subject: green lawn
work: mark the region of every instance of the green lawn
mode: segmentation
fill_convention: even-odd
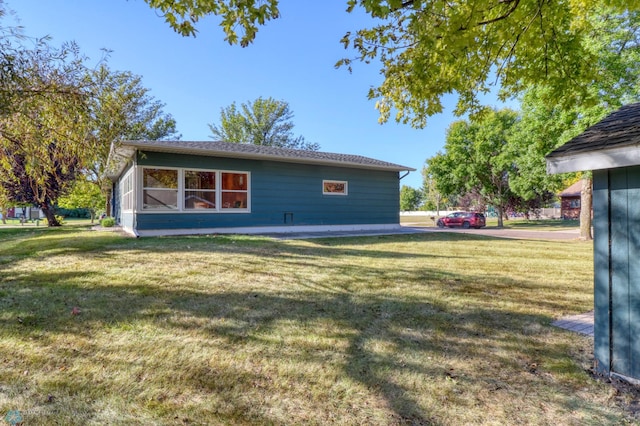
[[[132,239],[109,233],[64,226],[60,229],[0,229],[0,420],[11,410],[19,410],[27,425],[271,424],[422,425],[500,424],[581,425],[621,424],[633,420],[619,406],[621,398],[614,389],[590,376],[592,357],[591,339],[550,326],[557,317],[592,310],[592,245],[578,242],[519,241],[448,233],[300,241],[280,241],[257,237],[225,236]]]

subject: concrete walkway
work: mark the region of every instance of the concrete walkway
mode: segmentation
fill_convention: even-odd
[[[594,335],[594,312],[591,311],[586,313],[564,317],[557,320],[552,323],[554,326],[575,332],[593,337]]]

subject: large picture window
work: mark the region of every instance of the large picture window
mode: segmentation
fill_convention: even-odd
[[[216,209],[216,172],[204,171],[194,171],[186,170],[184,173],[184,209]]]
[[[240,173],[222,172],[222,189],[221,193],[222,199],[222,209],[242,209],[247,208],[248,197],[247,174],[245,173]]]
[[[178,170],[152,168],[145,168],[143,171],[143,209],[173,210],[178,208]]]
[[[142,209],[148,211],[163,211],[172,210],[188,212],[216,212],[249,211],[249,202],[250,198],[249,183],[250,174],[246,172],[205,170],[150,168],[144,167],[142,171]]]

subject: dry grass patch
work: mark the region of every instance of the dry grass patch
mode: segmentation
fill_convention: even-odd
[[[515,241],[445,233],[381,237],[303,241],[277,241],[255,236],[127,239],[106,233],[61,230],[52,232],[6,234],[0,248],[0,414],[19,409],[28,424],[434,424],[615,424],[632,420],[618,405],[610,388],[590,378],[591,340],[550,326],[555,317],[592,309],[592,246],[574,242]]]

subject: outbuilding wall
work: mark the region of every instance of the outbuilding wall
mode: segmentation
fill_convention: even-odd
[[[312,225],[399,224],[399,181],[398,172],[271,161],[237,159],[152,152],[138,153],[137,166],[170,167],[250,172],[250,212],[196,212],[151,212],[137,211],[135,222],[137,231],[160,230],[190,230],[206,228],[307,226]],[[348,195],[323,195],[323,179],[348,182]],[[135,190],[141,191],[139,180]]]
[[[593,203],[594,209],[595,324],[595,356],[598,370],[603,373],[613,373],[635,380],[640,380],[640,166],[594,171]]]

